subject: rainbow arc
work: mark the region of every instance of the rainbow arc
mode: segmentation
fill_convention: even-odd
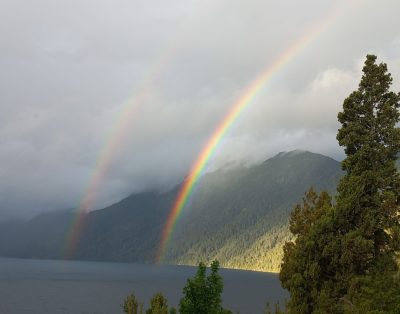
[[[226,133],[230,130],[243,111],[249,107],[255,97],[272,78],[286,65],[308,45],[324,30],[343,13],[342,6],[337,6],[327,17],[320,21],[309,31],[304,34],[284,51],[275,61],[264,69],[259,74],[245,89],[239,98],[231,105],[229,110],[214,131],[191,168],[189,174],[183,183],[165,223],[162,233],[160,243],[156,255],[156,262],[163,262],[167,248],[172,236],[174,228],[182,211],[186,205],[192,194],[196,184],[204,171],[209,161],[213,156]]]

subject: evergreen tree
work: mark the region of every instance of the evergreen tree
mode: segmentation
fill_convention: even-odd
[[[323,191],[318,195],[313,188],[306,192],[302,204],[297,204],[290,218],[290,230],[296,237],[295,243],[289,242],[284,245],[284,257],[282,263],[281,271],[279,275],[283,287],[289,290],[291,297],[287,305],[291,313],[312,313],[315,309],[314,303],[317,303],[318,293],[321,288],[320,283],[324,276],[324,263],[323,248],[329,243],[331,231],[328,227],[331,225],[329,217],[332,212],[331,198],[327,192]]]
[[[171,309],[170,307],[169,314],[177,314],[177,310],[173,307]]]
[[[359,85],[359,89],[351,94],[344,102],[343,111],[339,113],[338,118],[342,125],[337,136],[340,145],[344,146],[347,157],[341,164],[346,174],[339,183],[337,202],[337,221],[344,236],[342,240],[343,249],[347,249],[356,241],[362,242],[363,252],[346,251],[346,257],[341,260],[344,268],[351,267],[356,274],[362,274],[381,263],[383,259],[388,258],[392,260],[393,254],[397,247],[393,232],[399,228],[400,178],[396,166],[397,157],[400,150],[400,130],[395,126],[399,121],[400,96],[388,90],[392,81],[391,75],[387,71],[386,64],[375,64],[376,56],[368,55],[363,70],[364,74]],[[359,259],[359,264],[354,266],[353,259]],[[348,281],[344,272],[344,282]],[[356,253],[362,254],[355,258]]]
[[[368,55],[363,70],[363,74],[358,90],[353,92],[343,103],[343,112],[339,113],[338,118],[342,126],[337,136],[340,145],[344,147],[347,156],[341,164],[346,174],[339,183],[335,219],[338,235],[337,246],[339,250],[333,251],[331,257],[336,269],[336,285],[332,292],[334,297],[344,296],[347,304],[356,303],[363,299],[367,290],[373,290],[377,292],[381,289],[377,278],[385,276],[388,284],[398,285],[398,279],[393,281],[393,276],[397,271],[395,255],[399,248],[400,177],[396,167],[396,162],[400,148],[400,129],[395,126],[399,121],[400,94],[389,91],[392,80],[390,73],[388,73],[386,64],[375,64],[376,56]],[[375,310],[373,306],[368,310]]]
[[[139,303],[134,293],[133,293],[126,297],[126,298],[122,307],[125,314],[141,314],[141,310],[139,313],[138,311]]]
[[[162,293],[156,293],[152,298],[150,301],[150,307],[146,312],[146,314],[168,314],[168,304],[167,300]]]
[[[368,54],[363,70],[363,74],[358,90],[353,92],[344,102],[343,111],[337,116],[342,125],[337,136],[340,145],[345,148],[346,157],[341,164],[346,173],[338,185],[336,203],[333,208],[325,195],[316,197],[314,193],[307,194],[302,206],[297,206],[291,217],[290,228],[297,237],[296,241],[285,245],[284,256],[280,278],[284,287],[288,289],[291,295],[288,308],[291,313],[388,313],[400,308],[398,267],[395,258],[400,245],[399,234],[400,177],[395,165],[400,148],[400,132],[396,125],[399,121],[400,95],[389,91],[392,80],[385,64],[375,64],[376,57]],[[322,200],[322,207],[314,200]]]
[[[211,265],[211,274],[206,277],[206,266],[202,263],[199,264],[198,270],[196,276],[192,279],[188,279],[187,284],[183,289],[184,296],[181,300],[179,306],[179,312],[182,314],[227,314],[231,312],[222,308],[221,303],[222,303],[221,296],[223,288],[223,282],[222,277],[218,274],[219,266],[219,261],[213,261]]]

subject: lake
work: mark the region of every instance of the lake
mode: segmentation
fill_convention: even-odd
[[[182,289],[187,279],[195,275],[197,268],[185,266],[148,265],[121,263],[48,260],[35,260],[0,258],[0,314],[21,314],[25,313],[34,314],[99,314],[122,313],[121,305],[125,297],[133,291],[139,300],[145,303],[146,309],[152,295],[160,290],[167,297],[169,305],[177,307],[179,300],[182,296]],[[287,298],[287,292],[282,289],[277,274],[237,270],[220,269],[220,273],[224,280],[223,304],[234,312],[238,311],[243,314],[263,313],[267,301],[273,302]]]

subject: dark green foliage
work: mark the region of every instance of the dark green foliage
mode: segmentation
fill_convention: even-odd
[[[179,309],[180,314],[227,314],[231,313],[230,311],[222,308],[221,294],[223,289],[223,282],[222,278],[218,273],[219,265],[218,261],[214,261],[211,265],[211,274],[206,277],[206,266],[202,263],[199,264],[198,270],[196,276],[192,279],[188,279],[186,286],[183,289],[184,297],[180,300]]]
[[[283,287],[289,290],[291,297],[288,306],[292,313],[311,313],[315,309],[313,305],[317,302],[318,292],[320,290],[323,273],[324,261],[323,250],[329,243],[329,235],[331,231],[328,227],[329,225],[323,217],[324,216],[328,217],[332,212],[332,207],[331,198],[327,192],[323,191],[318,195],[312,187],[305,195],[302,204],[296,205],[290,219],[290,230],[296,237],[295,243],[289,242],[284,245],[284,256],[280,276]]]
[[[389,271],[383,271],[380,273],[375,273],[370,275],[357,277],[353,279],[349,288],[348,295],[344,298],[349,302],[345,302],[345,312],[358,314],[371,313],[377,313],[400,314],[400,281],[399,274],[393,276],[393,273]]]
[[[396,162],[400,148],[400,129],[395,126],[399,121],[400,94],[389,91],[392,80],[390,73],[388,73],[386,64],[375,64],[376,56],[368,55],[363,69],[364,73],[357,91],[353,92],[344,102],[343,111],[338,116],[342,126],[337,136],[340,145],[344,146],[347,156],[342,165],[346,174],[339,183],[336,211],[334,222],[340,232],[336,240],[339,250],[331,254],[337,269],[337,281],[332,293],[338,296],[345,295],[352,304],[364,304],[370,297],[371,291],[380,296],[380,302],[374,302],[374,306],[359,308],[371,311],[381,309],[380,303],[388,303],[392,309],[395,300],[390,296],[390,291],[399,286],[398,280],[391,279],[397,271],[395,253],[399,246],[398,232],[400,223],[399,217],[400,195],[400,177],[396,167]],[[379,278],[386,278],[386,289],[378,288],[383,284]],[[398,298],[396,303],[400,305]]]
[[[340,145],[345,147],[347,157],[342,163],[342,167],[347,173],[340,182],[338,188],[337,209],[339,217],[337,221],[345,233],[358,228],[366,242],[371,241],[365,254],[368,255],[360,269],[361,273],[388,253],[392,253],[395,244],[389,231],[399,227],[399,219],[398,215],[400,191],[400,178],[395,165],[400,148],[400,130],[396,127],[399,117],[400,96],[388,90],[392,80],[385,64],[375,64],[376,56],[368,55],[363,69],[364,73],[358,90],[352,93],[344,102],[343,111],[338,116],[342,126],[337,136]]]
[[[290,290],[291,298],[288,307],[290,313],[398,313],[400,307],[398,267],[396,263],[396,252],[400,248],[399,235],[400,177],[395,165],[400,148],[400,132],[396,125],[399,121],[400,94],[388,91],[392,80],[385,64],[375,64],[376,57],[368,55],[363,69],[364,73],[357,91],[353,92],[343,103],[343,111],[337,116],[342,126],[337,136],[340,145],[344,147],[347,156],[341,164],[346,173],[339,183],[335,207],[331,206],[327,196],[320,195],[317,199],[315,193],[310,191],[306,196],[302,206],[296,206],[291,218],[290,229],[297,237],[296,242],[285,244],[284,257],[280,276],[283,286]],[[323,206],[318,205],[318,199],[326,199]]]
[[[134,293],[133,293],[126,297],[126,298],[122,307],[125,314],[142,314],[141,307],[140,305],[140,311],[138,311],[139,305],[139,303]]]
[[[167,300],[162,293],[156,293],[152,298],[150,301],[150,307],[146,312],[146,314],[168,314],[168,304]]]
[[[170,307],[169,314],[177,314],[177,310],[173,307],[171,309]]]

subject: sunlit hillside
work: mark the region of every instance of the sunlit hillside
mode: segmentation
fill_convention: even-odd
[[[200,260],[209,262],[217,258],[224,267],[269,271],[278,271],[282,255],[282,245],[292,237],[288,229],[288,217],[294,205],[300,202],[305,191],[312,186],[318,190],[325,189],[334,194],[341,172],[339,162],[322,155],[305,152],[294,151],[289,153],[282,153],[258,165],[250,167],[237,167],[208,174],[204,177],[189,206],[184,212],[179,220],[172,236],[165,260],[170,263],[174,263],[196,265]]]

